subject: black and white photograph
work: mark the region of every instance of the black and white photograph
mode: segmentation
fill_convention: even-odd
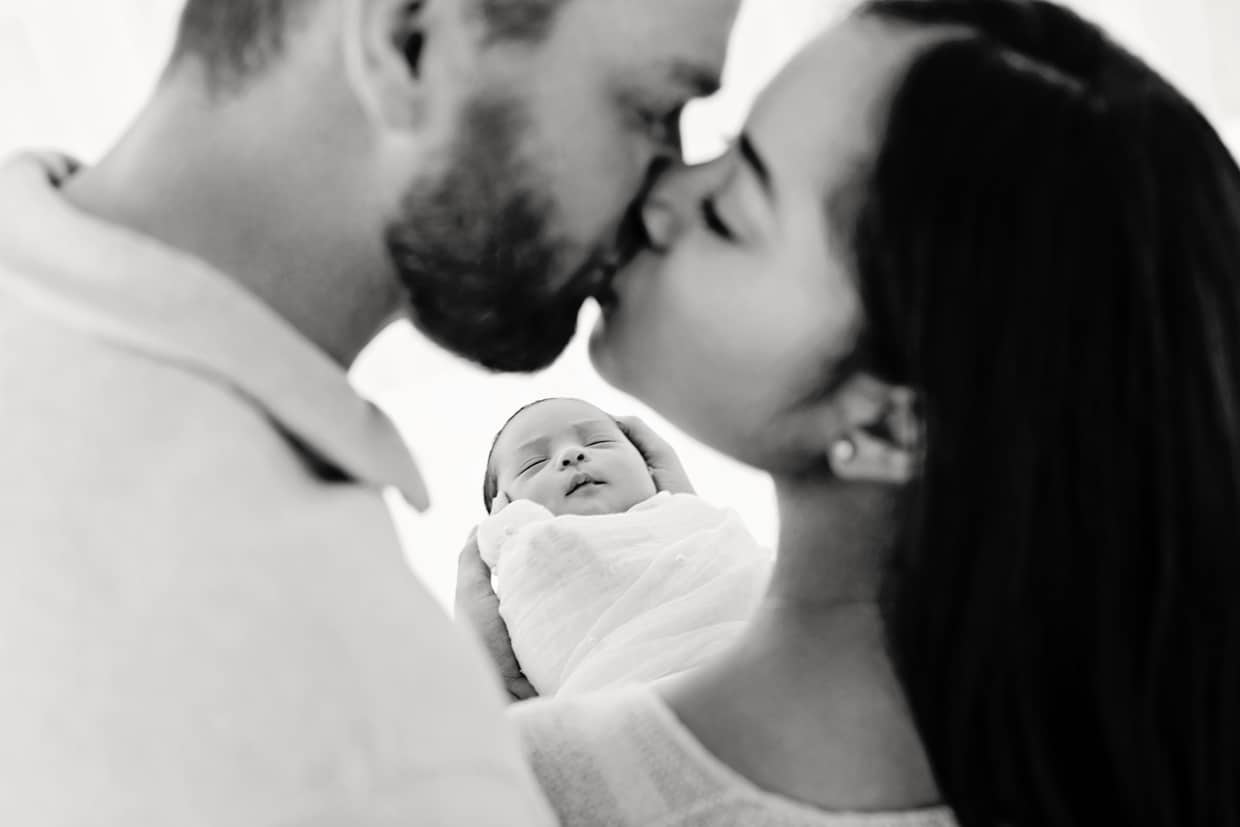
[[[0,826],[70,827],[1240,827],[1240,0],[0,0]]]

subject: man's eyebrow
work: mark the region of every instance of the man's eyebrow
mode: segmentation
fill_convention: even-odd
[[[769,168],[757,150],[747,133],[742,133],[738,140],[738,145],[741,156],[745,162],[749,164],[769,198],[772,194],[772,180]]]

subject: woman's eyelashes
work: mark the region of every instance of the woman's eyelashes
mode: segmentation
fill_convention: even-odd
[[[703,197],[700,207],[701,214],[706,227],[714,233],[727,241],[737,241],[737,236],[719,212],[714,195]]]

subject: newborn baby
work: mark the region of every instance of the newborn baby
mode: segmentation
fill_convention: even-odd
[[[767,586],[773,556],[753,539],[734,512],[714,507],[695,495],[658,493],[645,459],[614,419],[588,402],[550,398],[520,409],[497,434],[488,463],[483,497],[491,515],[478,528],[479,551],[489,567],[515,655],[531,685],[542,695],[577,693],[632,682],[647,682],[688,670],[718,654],[735,638]]]

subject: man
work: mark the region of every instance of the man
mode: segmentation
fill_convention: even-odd
[[[425,508],[423,483],[389,420],[350,391],[344,370],[378,329],[402,311],[442,344],[495,369],[534,369],[552,360],[571,336],[579,303],[605,286],[607,259],[627,207],[657,160],[676,152],[675,121],[683,104],[716,85],[737,0],[187,0],[172,60],[153,99],[117,146],[92,170],[49,156],[18,159],[0,170],[0,449],[7,481],[0,504],[0,744],[0,821],[7,824],[336,825],[542,823],[550,818],[500,714],[499,688],[476,641],[452,625],[406,569],[380,495],[390,485]]]

